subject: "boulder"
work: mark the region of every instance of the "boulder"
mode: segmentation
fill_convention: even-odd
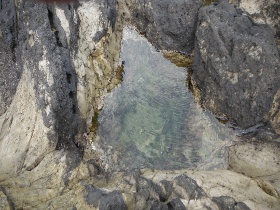
[[[267,123],[271,118],[269,115],[275,95],[280,88],[280,62],[278,50],[274,38],[274,33],[268,25],[255,23],[248,15],[244,15],[241,10],[228,3],[227,1],[220,1],[220,3],[201,8],[199,12],[198,27],[196,32],[195,45],[195,54],[192,78],[195,82],[194,86],[200,90],[200,97],[204,106],[211,111],[224,122],[229,122],[235,126],[243,128],[248,128],[259,123]]]
[[[278,142],[268,141],[264,142],[260,141],[252,142],[242,142],[230,147],[229,156],[229,167],[233,170],[240,173],[250,177],[255,177],[268,176],[273,175],[279,173],[280,175],[280,145]]]

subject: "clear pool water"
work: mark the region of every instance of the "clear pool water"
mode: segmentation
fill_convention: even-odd
[[[134,30],[130,28],[125,28],[123,34],[122,51],[120,61],[124,63],[124,73],[122,83],[105,97],[105,104],[98,117],[99,126],[95,143],[104,153],[103,159],[111,170],[124,170],[138,168],[173,169],[190,168],[209,169],[222,168],[227,166],[227,146],[233,140],[234,136],[231,130],[224,125],[219,123],[213,116],[203,110],[195,101],[192,95],[186,87],[187,69],[177,67],[169,61],[165,59],[161,53],[156,51],[154,47],[143,37],[142,37]]]

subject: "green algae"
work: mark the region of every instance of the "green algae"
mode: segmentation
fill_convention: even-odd
[[[194,56],[192,55],[187,55],[179,52],[173,51],[169,51],[164,50],[162,53],[165,58],[169,60],[173,63],[178,67],[183,67],[192,68],[193,64]]]
[[[92,134],[95,135],[96,135],[97,130],[98,132],[99,123],[98,119],[100,111],[98,110],[94,112],[94,116],[93,116],[91,121],[90,132],[94,133]]]
[[[213,3],[217,3],[219,1],[217,0],[204,0],[203,3],[204,6],[208,6]]]

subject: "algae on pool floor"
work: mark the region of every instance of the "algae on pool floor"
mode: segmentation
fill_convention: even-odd
[[[107,163],[111,170],[121,170],[145,167],[160,169],[199,168],[205,169],[225,167],[227,156],[225,145],[232,140],[228,138],[233,135],[229,134],[230,130],[224,125],[218,123],[216,119],[200,108],[186,87],[187,69],[177,67],[169,61],[149,43],[135,31],[129,28],[125,28],[122,46],[121,61],[124,65],[124,73],[122,83],[110,93],[106,96],[103,108],[99,115],[99,127],[97,133],[97,142],[103,150],[105,154]]]

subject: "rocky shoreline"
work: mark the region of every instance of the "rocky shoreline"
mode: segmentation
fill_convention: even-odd
[[[63,4],[47,4],[42,2],[2,0],[0,11],[0,150],[0,209],[185,209],[280,209],[280,115],[279,102],[280,98],[279,19],[279,4],[278,0],[230,1],[213,2],[198,0],[159,1],[155,0],[110,0],[106,1],[94,0]],[[184,54],[189,59],[187,64],[193,63],[188,83],[194,95],[204,108],[211,111],[224,123],[239,132],[238,140],[229,149],[228,159],[229,165],[228,169],[213,171],[182,170],[170,171],[158,171],[149,169],[112,173],[107,172],[97,151],[92,148],[95,135],[96,117],[103,104],[103,100],[107,92],[111,91],[120,81],[118,64],[123,28],[131,24],[159,50],[175,51]]]

